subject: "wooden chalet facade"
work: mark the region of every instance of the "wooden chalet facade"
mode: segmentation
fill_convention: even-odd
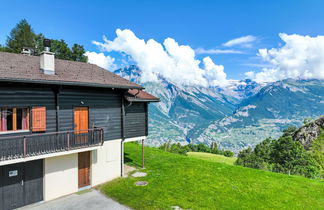
[[[122,175],[123,169],[123,142],[145,140],[148,134],[148,102],[159,102],[159,99],[143,91],[141,86],[119,77],[95,65],[91,64],[55,59],[53,54],[46,52],[40,57],[0,52],[0,196],[0,209],[11,209],[44,200],[49,200],[75,192],[82,189],[100,184]]]

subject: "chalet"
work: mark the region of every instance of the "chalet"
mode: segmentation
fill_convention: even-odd
[[[148,102],[159,102],[159,99],[143,91],[143,87],[131,82],[93,64],[55,59],[55,55],[46,49],[40,57],[24,54],[16,54],[0,52],[0,209],[11,209],[41,201],[47,201],[91,187],[98,185],[123,175],[123,142],[144,140],[148,134]]]

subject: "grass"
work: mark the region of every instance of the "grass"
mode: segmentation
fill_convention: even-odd
[[[135,209],[171,209],[171,206],[179,206],[185,209],[299,209],[324,209],[324,183],[318,180],[312,180],[297,176],[291,176],[237,166],[202,160],[182,155],[165,152],[155,148],[151,148],[145,147],[146,170],[149,176],[138,178],[131,177],[127,178],[119,178],[104,185],[100,188],[103,193],[123,204]],[[128,163],[136,166],[140,166],[141,160],[141,149],[139,145],[130,143],[125,145],[125,159]],[[149,182],[148,186],[140,187],[134,185],[135,182],[140,180]]]
[[[213,162],[223,163],[231,165],[234,165],[234,162],[238,159],[235,157],[228,157],[221,155],[208,153],[200,152],[189,152],[186,154],[190,157],[205,160]]]

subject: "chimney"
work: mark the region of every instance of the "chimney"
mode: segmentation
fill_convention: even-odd
[[[31,55],[32,53],[32,49],[27,47],[23,47],[22,50],[22,52],[20,53],[27,55]]]
[[[55,60],[54,53],[50,52],[50,48],[51,42],[49,39],[44,39],[43,44],[44,44],[45,50],[41,53],[40,58],[40,68],[43,72],[45,74],[50,75],[54,75],[55,73]]]

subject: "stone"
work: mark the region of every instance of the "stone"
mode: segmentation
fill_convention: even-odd
[[[147,173],[143,172],[135,172],[135,173],[131,175],[134,177],[143,177],[147,176]]]
[[[322,129],[324,129],[324,116],[323,116],[318,119],[309,123],[308,124],[303,126],[294,133],[293,138],[294,140],[298,141],[303,145],[306,150],[309,150],[311,146],[313,141],[318,138],[320,134]]]
[[[149,183],[146,181],[139,181],[134,184],[137,186],[145,186]]]

